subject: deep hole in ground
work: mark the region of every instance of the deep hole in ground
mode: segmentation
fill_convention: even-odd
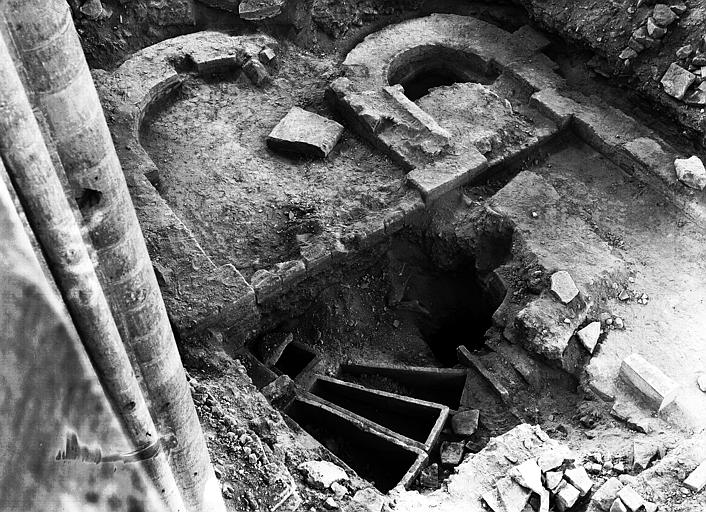
[[[428,94],[432,88],[460,83],[474,82],[487,85],[493,82],[497,77],[498,73],[486,65],[475,56],[446,47],[431,45],[414,47],[397,57],[390,67],[388,75],[388,80],[391,85],[399,84],[403,86],[406,95],[410,100],[415,101]]]

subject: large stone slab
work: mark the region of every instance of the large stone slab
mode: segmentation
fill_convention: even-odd
[[[319,157],[326,157],[337,143],[341,136],[344,129],[339,123],[298,107],[293,107],[287,114],[275,127],[267,138],[268,145],[275,150]]]
[[[620,377],[634,389],[656,410],[660,410],[671,403],[675,399],[678,388],[677,383],[663,373],[660,369],[648,362],[640,354],[631,354],[622,361],[620,369]]]

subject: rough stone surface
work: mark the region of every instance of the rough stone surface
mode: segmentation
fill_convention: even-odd
[[[683,99],[687,91],[696,79],[696,76],[692,73],[675,63],[672,63],[662,78],[661,83],[665,92],[671,96],[679,100]]]
[[[596,321],[589,324],[577,332],[578,337],[586,349],[592,354],[594,351],[599,339],[601,332],[601,322]]]
[[[540,456],[537,461],[541,471],[546,473],[559,467],[567,461],[572,462],[576,459],[575,455],[569,448],[564,445],[559,445],[556,449],[547,451]]]
[[[573,300],[578,295],[579,291],[574,282],[570,274],[566,271],[562,270],[554,273],[551,277],[551,290],[562,303],[567,304]]]
[[[522,512],[530,497],[531,491],[515,482],[512,478],[505,477],[498,480],[496,484],[497,489],[500,500],[504,507],[504,510],[508,512]]]
[[[675,382],[661,371],[638,354],[631,354],[622,361],[620,369],[620,376],[627,383],[646,400],[647,400],[654,409],[659,410],[663,408],[672,402],[676,396],[678,388]]]
[[[331,151],[339,140],[344,129],[339,123],[294,106],[288,113],[275,127],[269,135],[267,141],[269,146],[275,150],[321,157],[326,157]]]
[[[329,489],[334,482],[346,481],[349,479],[345,471],[335,464],[328,461],[308,461],[300,464],[297,468],[306,475],[307,482],[313,487],[321,489]]]
[[[696,156],[692,156],[687,159],[676,159],[674,163],[677,177],[681,182],[690,187],[699,190],[703,190],[706,186],[706,169],[700,158]]]
[[[619,491],[623,488],[623,484],[615,477],[611,477],[592,495],[591,500],[597,505],[599,509],[605,512],[608,512],[613,502],[617,497]]]
[[[472,436],[478,428],[479,414],[479,410],[468,410],[464,411],[461,411],[453,415],[450,423],[455,434],[468,437]]]
[[[357,491],[353,496],[351,504],[358,505],[354,507],[356,512],[381,512],[385,503],[384,497],[375,489],[370,487]]]
[[[658,456],[659,452],[659,445],[656,444],[648,440],[641,440],[643,439],[633,441],[633,466],[636,471],[642,471],[647,468],[650,462]]]

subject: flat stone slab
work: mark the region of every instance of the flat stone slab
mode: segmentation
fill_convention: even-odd
[[[287,114],[275,127],[269,135],[267,139],[268,146],[275,150],[319,157],[326,157],[338,142],[345,127],[334,121],[295,106]]]
[[[675,399],[678,388],[677,383],[663,373],[660,369],[648,362],[640,354],[631,354],[622,361],[620,369],[620,375],[626,383],[641,394],[650,404],[656,410],[660,410],[671,403]]]

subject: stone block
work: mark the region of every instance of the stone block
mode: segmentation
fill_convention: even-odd
[[[593,487],[593,482],[585,470],[582,466],[578,466],[568,469],[564,473],[564,478],[576,488],[579,490],[581,496],[587,495]]]
[[[701,191],[706,187],[706,169],[700,158],[696,156],[693,156],[687,159],[676,159],[674,162],[675,170],[677,177],[682,183],[691,188]]]
[[[625,486],[618,492],[617,496],[625,505],[627,509],[631,512],[638,512],[644,503],[644,499],[630,486]]]
[[[574,113],[580,109],[579,105],[572,100],[563,96],[554,89],[545,89],[532,94],[530,101],[530,106],[536,108],[540,113],[553,121],[561,128],[568,126],[572,119]]]
[[[255,272],[251,278],[251,284],[255,291],[257,303],[261,303],[267,301],[279,293],[282,289],[282,281],[279,275],[273,273],[267,270],[262,269]]]
[[[267,142],[270,147],[275,150],[319,157],[326,157],[338,142],[344,130],[343,126],[334,121],[294,106],[287,114],[275,127],[268,136]]]
[[[598,320],[589,324],[577,332],[577,336],[585,348],[592,354],[593,354],[601,333],[601,324]]]
[[[675,399],[678,389],[677,384],[660,370],[638,354],[634,353],[625,358],[621,363],[620,372],[621,378],[643,397],[655,410],[660,410],[671,403]]]
[[[611,477],[595,492],[591,498],[592,502],[596,504],[601,511],[608,512],[614,501],[617,497],[619,491],[623,488],[623,484],[615,477]]]
[[[688,89],[696,79],[696,76],[692,73],[675,63],[672,63],[661,80],[661,83],[665,92],[671,96],[679,100],[683,99]]]
[[[241,19],[249,21],[260,21],[275,17],[282,13],[286,0],[244,0],[240,2],[238,9],[239,15]]]
[[[441,462],[443,466],[457,466],[461,462],[463,455],[464,447],[464,443],[448,442],[444,442],[441,446]]]
[[[580,496],[580,491],[566,481],[562,481],[556,490],[555,495],[555,504],[558,510],[561,512],[567,511],[575,505]]]
[[[703,461],[686,479],[683,484],[689,489],[695,492],[699,492],[706,484],[706,461]]]

